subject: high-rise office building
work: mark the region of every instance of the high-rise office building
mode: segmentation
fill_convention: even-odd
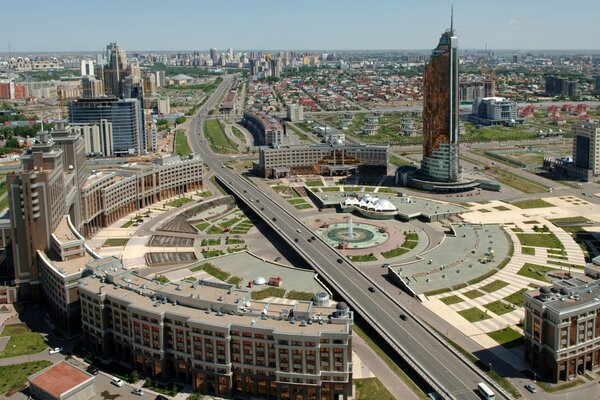
[[[104,85],[102,80],[97,79],[93,76],[83,76],[82,81],[83,97],[87,98],[98,97],[104,96]]]
[[[125,50],[119,46],[115,43],[110,43],[107,47],[107,58],[108,62],[102,71],[105,88],[107,94],[117,97],[121,97],[121,82],[125,77],[129,75],[128,69],[128,65]]]
[[[600,95],[600,75],[596,76],[595,75],[595,79],[594,94],[596,95]]]
[[[459,151],[459,82],[458,39],[452,26],[450,30],[443,33],[437,46],[432,52],[431,59],[425,67],[423,89],[424,94],[423,107],[423,158],[421,166],[421,174],[426,180],[446,182],[458,182],[460,178]]]
[[[563,77],[551,76],[545,76],[545,94],[548,96],[578,96],[578,80],[573,77],[567,78]]]
[[[281,60],[279,59],[272,59],[270,62],[271,72],[271,76],[276,78],[280,78],[281,76]]]
[[[594,175],[596,176],[600,174],[600,151],[597,149],[600,144],[600,123],[584,122],[582,123],[573,125],[573,161],[576,166],[588,170],[592,170]]]
[[[257,75],[259,63],[257,59],[253,58],[252,57],[249,61],[249,63],[250,75],[253,76]]]
[[[92,60],[81,60],[81,76],[84,77],[92,77],[95,75],[94,72],[94,64]]]
[[[113,154],[116,156],[126,156],[136,154],[143,154],[146,149],[146,138],[144,132],[144,128],[143,115],[140,102],[137,98],[119,99],[112,97],[104,98],[81,98],[74,101],[69,104],[69,119],[70,123],[99,124],[102,119],[112,123],[113,133]]]
[[[103,118],[98,124],[71,124],[72,128],[78,130],[84,140],[85,153],[107,157],[113,157],[113,134],[112,123]]]
[[[218,54],[218,50],[215,48],[211,48],[210,51],[210,57],[212,61],[212,66],[217,65],[219,56]]]
[[[79,133],[59,123],[53,133],[43,131],[38,133],[37,140],[28,152],[21,155],[21,171],[7,174],[7,180],[11,225],[12,246],[14,269],[14,281],[19,290],[19,297],[37,297],[39,293],[39,275],[37,259],[37,252],[48,250],[51,242],[51,237],[59,225],[63,216],[68,215],[73,224],[77,225],[81,218],[80,198],[79,189],[85,180],[85,152],[83,140]]]

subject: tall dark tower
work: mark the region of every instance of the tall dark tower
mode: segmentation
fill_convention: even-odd
[[[452,14],[450,29],[442,34],[437,47],[433,50],[429,63],[425,66],[424,79],[423,127],[423,158],[421,168],[421,177],[426,180],[451,183],[460,181],[459,148],[458,138],[459,134],[459,74],[458,51],[458,39],[455,35]]]

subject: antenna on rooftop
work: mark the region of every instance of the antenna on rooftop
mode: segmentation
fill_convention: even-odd
[[[451,23],[450,30],[452,34],[454,32],[453,25],[453,5],[452,3],[451,10]]]

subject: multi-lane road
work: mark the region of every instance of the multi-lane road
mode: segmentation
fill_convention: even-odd
[[[264,193],[247,179],[223,164],[223,156],[214,154],[203,137],[203,126],[207,111],[215,106],[222,93],[229,85],[226,79],[194,118],[188,136],[191,147],[195,153],[200,155],[224,185],[269,225],[273,230],[305,259],[335,291],[339,293],[354,311],[358,313],[377,330],[386,341],[434,388],[445,398],[454,399],[475,399],[479,398],[475,391],[477,383],[485,380],[485,375],[453,350],[409,311],[399,303],[395,297],[398,293],[391,294],[383,291],[369,278],[338,252],[316,236],[297,218]],[[508,399],[510,395],[497,391],[497,398]],[[370,287],[376,288],[374,292],[370,291]]]

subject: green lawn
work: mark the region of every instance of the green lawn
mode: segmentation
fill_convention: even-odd
[[[443,298],[440,298],[440,302],[441,301],[447,305],[456,304],[464,301],[461,297],[454,295],[446,297]]]
[[[541,199],[532,199],[528,200],[518,201],[511,204],[522,209],[542,208],[547,207],[553,207],[555,206]]]
[[[232,133],[241,141],[244,143],[246,143],[246,138],[244,134],[241,130],[234,126],[232,126],[231,129],[232,129]]]
[[[340,190],[340,188],[338,187],[322,187],[321,190],[323,192],[339,192]]]
[[[208,222],[203,222],[196,225],[195,226],[199,231],[203,231],[211,224]]]
[[[394,400],[394,397],[392,395],[379,380],[377,377],[371,378],[355,379],[354,382],[356,390],[356,394],[355,398],[358,400]]]
[[[129,221],[128,221],[120,227],[123,228],[128,228],[135,222],[137,221],[131,220]]]
[[[235,217],[231,219],[230,219],[219,224],[222,228],[226,228],[235,225],[235,224],[243,219],[243,217]]]
[[[212,150],[216,153],[236,153],[238,150],[238,146],[233,141],[228,138],[223,129],[219,121],[215,119],[205,120],[204,127],[204,132],[206,139],[209,143]]]
[[[184,197],[180,198],[178,198],[173,200],[166,203],[167,206],[174,207],[180,207],[188,203],[194,201],[190,198]]]
[[[487,333],[489,336],[501,345],[507,348],[517,347],[523,344],[524,340],[523,335],[516,331],[510,328],[504,328],[504,329],[492,332]]]
[[[510,209],[510,208],[500,205],[502,206],[498,206],[492,207],[495,209],[499,211],[509,211]]]
[[[102,247],[120,247],[124,246],[128,243],[129,239],[130,238],[109,238],[103,243]]]
[[[162,275],[155,275],[154,280],[161,283],[169,283],[170,281],[166,276]]]
[[[306,186],[313,187],[317,187],[324,186],[324,185],[323,181],[319,179],[320,180],[308,180],[305,182]]]
[[[243,278],[238,276],[231,276],[226,282],[230,284],[234,285],[239,288],[242,282],[243,282]]]
[[[500,315],[513,311],[514,309],[510,306],[506,304],[499,300],[492,302],[484,305],[484,307],[496,314]]]
[[[216,238],[218,239],[203,239],[201,243],[201,246],[213,246],[220,245],[221,241],[220,238]]]
[[[4,351],[0,352],[0,358],[5,358],[23,355],[35,354],[44,350],[48,347],[43,338],[39,333],[31,332],[29,328],[24,324],[15,324],[11,325],[6,325],[0,336],[10,336],[10,339]]]
[[[33,374],[53,364],[45,359],[40,361],[37,361],[20,364],[9,365],[5,366],[0,366],[0,395],[14,388],[16,389],[21,385],[26,384],[28,377]]]
[[[582,216],[576,216],[574,217],[569,217],[561,218],[549,219],[550,222],[555,223],[587,223],[588,219]]]
[[[292,198],[287,200],[290,204],[294,205],[298,204],[302,204],[306,203],[306,200],[303,198]]]
[[[508,302],[513,304],[518,307],[523,307],[524,303],[524,298],[523,294],[530,289],[526,288],[524,288],[504,298],[504,300]]]
[[[458,312],[461,316],[470,322],[476,322],[487,319],[491,318],[491,316],[475,307],[467,309]]]
[[[368,254],[366,255],[359,255],[351,256],[349,257],[351,261],[360,262],[376,261],[378,259],[372,254]]]
[[[393,258],[404,254],[408,252],[410,250],[403,247],[399,247],[394,249],[393,249],[386,252],[382,252],[381,255],[385,258]]]
[[[472,290],[461,294],[470,299],[474,299],[482,296],[486,293],[484,293],[478,290],[474,289],[475,290]]]
[[[280,288],[276,287],[268,287],[259,291],[255,291],[251,292],[251,299],[256,300],[261,300],[270,297],[274,297],[283,298],[283,297],[285,293],[285,289]]]
[[[497,167],[492,167],[492,169],[488,170],[496,179],[500,183],[514,188],[525,193],[533,194],[540,193],[547,193],[549,188],[533,181],[525,178],[519,175],[516,175],[504,169]]]
[[[233,276],[227,272],[217,267],[210,263],[205,263],[192,267],[189,271],[196,272],[203,270],[212,276],[222,281],[230,283],[236,285],[244,280],[241,277]],[[222,254],[224,253],[218,251]]]
[[[516,234],[520,241],[522,246],[535,247],[542,247],[554,249],[564,249],[563,245],[557,237],[552,233],[516,233]]]
[[[522,254],[529,255],[535,255],[535,248],[529,247],[522,247]]]
[[[181,129],[176,130],[175,143],[176,141],[175,148],[175,154],[182,156],[187,156],[193,153],[190,148],[185,131]]]
[[[297,204],[293,207],[299,210],[313,208],[309,203],[305,203],[301,204]]]
[[[495,291],[499,290],[508,285],[509,285],[509,283],[501,280],[496,280],[480,288],[480,290],[482,290],[488,293],[491,293]]]
[[[221,255],[225,254],[223,251],[219,250],[212,250],[208,251],[202,251],[202,254],[205,259],[210,258],[216,257]]]
[[[390,163],[398,167],[406,165],[410,165],[412,164],[411,161],[405,159],[400,157],[393,154],[390,154],[389,159]]]
[[[546,273],[554,271],[558,271],[558,269],[545,266],[528,263],[525,263],[523,267],[519,271],[517,274],[523,276],[545,282],[551,283],[550,279],[546,278]]]
[[[246,242],[242,239],[232,238],[227,237],[226,240],[226,244],[229,245],[239,244],[243,244]]]
[[[216,225],[213,225],[208,229],[207,234],[221,234],[225,231],[222,228]]]
[[[291,290],[293,291],[288,292],[286,296],[287,299],[297,300],[308,301],[312,301],[314,297],[314,293],[310,292],[295,291]]]

